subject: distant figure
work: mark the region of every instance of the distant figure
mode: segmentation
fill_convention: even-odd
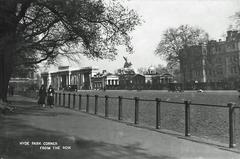
[[[38,104],[41,104],[43,108],[44,106],[45,108],[45,100],[47,93],[46,94],[46,89],[44,85],[43,84],[40,88],[39,93],[39,97]]]
[[[48,91],[47,92],[47,98],[48,106],[49,104],[51,108],[53,108],[54,102],[54,92],[55,94],[54,90],[50,84]]]

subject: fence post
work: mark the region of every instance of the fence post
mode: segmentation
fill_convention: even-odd
[[[65,107],[65,93],[63,93],[63,107]]]
[[[86,111],[88,114],[89,110],[89,95],[87,93],[86,98],[87,98],[86,101]]]
[[[133,98],[135,99],[135,117],[134,124],[138,124],[139,122],[139,98],[137,97]]]
[[[185,136],[190,136],[190,107],[191,101],[184,101],[185,105]]]
[[[236,146],[234,133],[235,123],[235,118],[234,109],[235,103],[228,103],[229,111],[229,148],[234,148]]]
[[[122,120],[122,96],[117,97],[119,98],[119,107],[118,116],[118,120]]]
[[[98,110],[98,95],[95,95],[95,109],[94,114],[97,114]]]
[[[157,98],[156,99],[156,129],[159,129],[161,124],[161,119],[160,116],[161,118],[160,113],[161,113],[160,109],[160,105],[161,99]]]
[[[68,97],[68,108],[70,108],[70,96],[71,94],[69,92]]]
[[[73,97],[73,109],[75,109],[75,96],[76,96],[74,92]]]
[[[109,98],[106,94],[105,99],[105,116],[107,119],[108,115],[108,106],[109,108],[108,98]]]
[[[82,95],[80,93],[79,95],[79,110],[81,110],[81,99]]]
[[[59,106],[61,106],[61,93],[59,93]]]

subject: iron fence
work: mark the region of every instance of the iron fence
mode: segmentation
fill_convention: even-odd
[[[112,97],[107,95],[105,96],[93,95],[85,94],[87,95],[71,93],[66,94],[65,92],[59,92],[55,93],[55,105],[61,106],[63,107],[75,109],[83,111],[90,113],[90,98],[94,100],[92,100],[93,108],[92,113],[96,115],[99,115],[99,100],[102,99],[104,100],[104,112],[103,116],[106,118],[109,118],[109,99],[112,99],[117,100],[118,104],[117,111],[117,120],[123,120],[123,101],[125,100],[134,101],[134,114],[132,114],[134,117],[134,124],[139,124],[139,106],[140,102],[155,102],[156,107],[155,110],[156,110],[155,117],[155,128],[160,130],[161,126],[161,119],[162,121],[161,112],[161,104],[164,103],[168,103],[172,104],[183,105],[184,107],[184,113],[185,117],[184,122],[185,127],[184,129],[184,133],[186,137],[190,137],[191,135],[190,127],[191,125],[190,114],[191,116],[191,108],[196,107],[214,107],[228,110],[228,116],[229,114],[228,123],[229,125],[228,130],[229,144],[229,148],[233,148],[236,146],[236,142],[235,137],[236,135],[234,131],[235,129],[235,109],[239,109],[240,111],[240,107],[238,105],[237,107],[235,103],[229,103],[226,105],[203,104],[197,103],[193,103],[189,100],[185,100],[184,102],[175,102],[171,101],[161,100],[161,98],[151,99],[142,99],[138,97],[131,98],[127,97],[117,96],[119,97]],[[83,108],[83,100],[85,97],[85,111]],[[66,105],[66,95],[68,95],[68,102],[66,107]],[[77,103],[76,101],[76,97],[78,97],[78,101]],[[78,107],[77,108],[77,104],[78,102]],[[71,105],[72,102],[72,107]]]

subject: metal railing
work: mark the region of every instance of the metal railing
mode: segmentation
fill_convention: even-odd
[[[201,104],[197,103],[191,103],[190,99],[183,102],[164,101],[159,98],[153,99],[141,99],[138,97],[131,98],[127,97],[117,96],[119,97],[102,96],[96,95],[92,96],[88,94],[84,95],[80,94],[75,94],[68,93],[68,103],[67,108],[70,108],[71,95],[73,96],[72,101],[73,99],[72,104],[74,110],[76,107],[76,97],[77,95],[79,100],[78,103],[78,110],[83,110],[82,107],[82,98],[86,97],[86,112],[89,113],[89,97],[94,98],[95,102],[94,103],[94,112],[92,112],[96,115],[98,114],[99,98],[105,99],[104,110],[104,114],[105,118],[109,118],[109,99],[114,99],[118,100],[118,112],[117,119],[122,121],[123,117],[123,100],[129,100],[134,101],[134,124],[139,124],[139,102],[142,101],[154,102],[156,103],[155,126],[156,130],[161,128],[161,103],[167,103],[183,105],[185,106],[184,110],[185,118],[185,134],[186,138],[191,136],[190,131],[190,122],[191,124],[190,117],[190,111],[191,107],[197,106],[204,107],[215,107],[219,108],[228,109],[229,119],[228,118],[229,125],[228,129],[229,139],[229,148],[233,148],[236,146],[235,135],[236,135],[234,131],[235,127],[235,109],[240,109],[239,105],[237,107],[235,103],[229,103],[226,105]],[[66,107],[65,102],[65,98],[66,94],[63,92],[64,93],[55,93],[55,105]]]

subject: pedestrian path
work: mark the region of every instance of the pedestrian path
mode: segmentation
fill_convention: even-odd
[[[50,108],[42,108],[37,105],[35,100],[19,96],[15,96],[10,98],[16,106],[16,110],[13,114],[3,115],[0,116],[0,158],[3,159],[39,159],[86,159],[171,159],[240,159],[240,153],[223,150],[217,147],[190,141],[166,134],[131,126],[85,113],[60,107]]]

